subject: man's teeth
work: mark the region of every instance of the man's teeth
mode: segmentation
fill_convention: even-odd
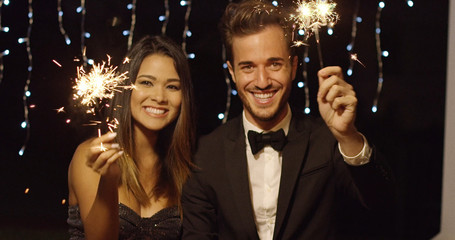
[[[165,112],[166,111],[162,109],[152,108],[145,108],[146,112],[148,112],[154,114],[164,114]]]
[[[272,97],[273,95],[273,93],[254,93],[254,97],[256,98],[263,99],[267,99]]]

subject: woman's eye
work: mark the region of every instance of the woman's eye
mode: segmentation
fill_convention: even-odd
[[[167,88],[173,90],[180,90],[180,86],[176,85],[168,85]]]
[[[153,86],[153,83],[151,81],[145,80],[142,80],[138,81],[140,85],[145,86]]]

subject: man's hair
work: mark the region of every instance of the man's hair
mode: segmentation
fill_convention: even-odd
[[[227,60],[233,61],[232,45],[234,37],[239,37],[246,36],[257,33],[263,30],[267,27],[276,25],[283,29],[284,33],[291,56],[295,55],[294,54],[291,47],[293,30],[292,29],[292,25],[287,19],[285,8],[276,7],[272,4],[256,0],[248,0],[238,3],[231,3],[227,6],[219,26],[226,50],[226,54]]]

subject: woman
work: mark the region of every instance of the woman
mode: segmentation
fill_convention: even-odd
[[[180,197],[182,185],[190,171],[195,130],[192,101],[192,88],[187,60],[180,47],[167,38],[162,36],[143,38],[133,47],[128,55],[129,63],[125,64],[123,72],[128,71],[128,79],[125,85],[134,85],[133,90],[124,89],[114,97],[110,105],[111,112],[109,116],[115,118],[119,121],[118,131],[87,140],[78,146],[69,167],[68,177],[69,191],[69,222],[71,239],[179,239],[181,231]]]

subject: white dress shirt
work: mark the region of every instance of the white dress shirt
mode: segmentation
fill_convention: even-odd
[[[261,151],[254,155],[252,153],[248,138],[246,137],[246,153],[248,165],[248,169],[250,188],[250,194],[254,213],[254,217],[258,234],[261,240],[272,240],[274,231],[280,182],[281,177],[282,159],[282,153],[275,150],[269,145],[265,146]],[[287,136],[292,115],[289,105],[287,105],[288,111],[286,117],[269,131],[265,131],[257,127],[247,120],[243,111],[243,121],[245,136],[247,136],[248,131],[252,130],[261,133],[263,132],[276,131],[282,128]],[[371,153],[371,150],[364,136],[364,146],[361,152],[357,156],[350,158],[362,158],[361,165],[365,164],[369,162],[369,158]],[[342,154],[346,161],[349,157]]]

